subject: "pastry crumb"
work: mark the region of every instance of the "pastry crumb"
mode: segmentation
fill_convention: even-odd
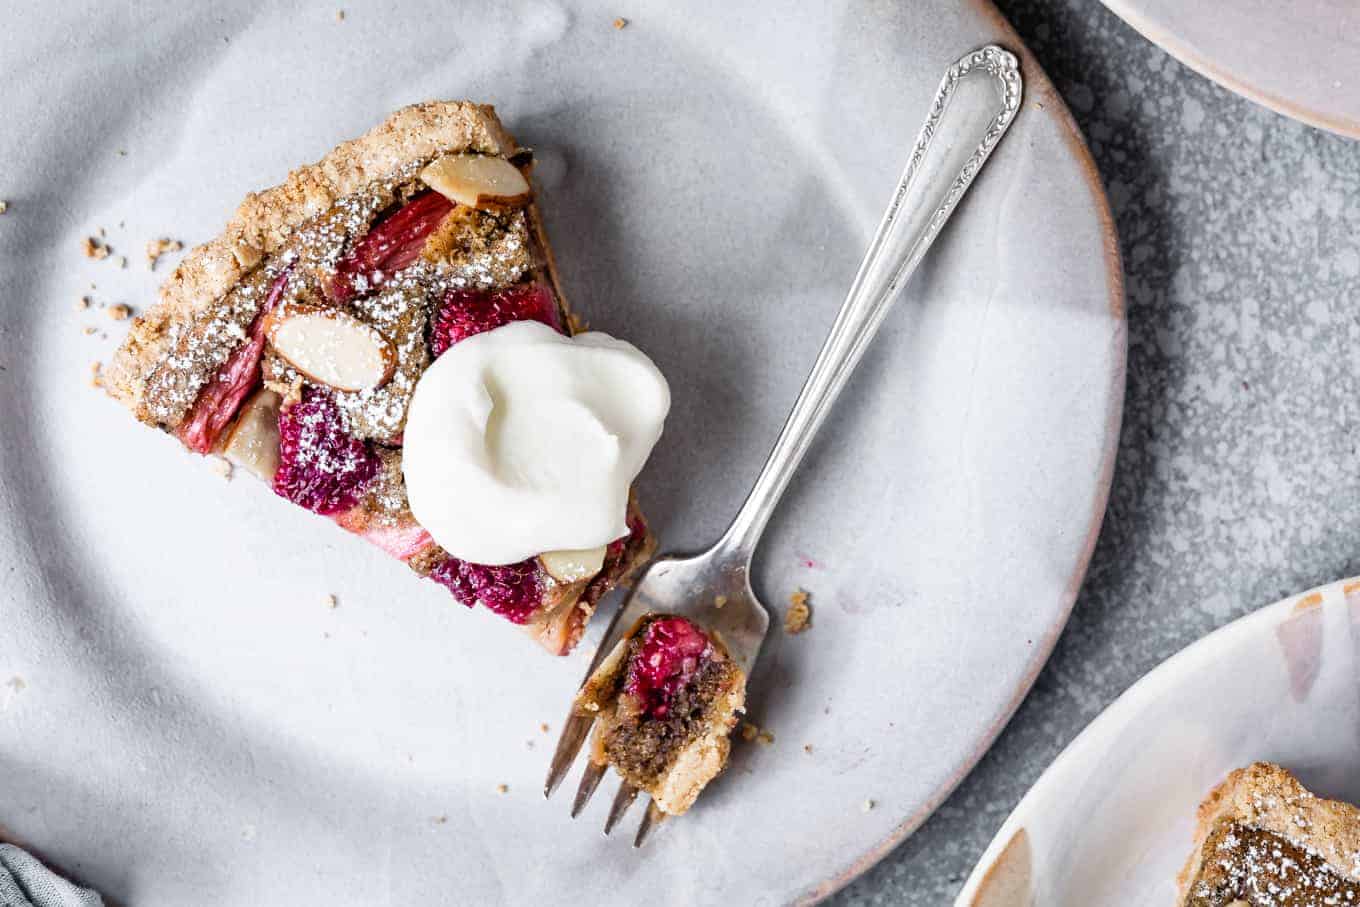
[[[97,260],[102,260],[110,256],[111,248],[98,238],[93,236],[86,236],[82,242],[82,250],[85,257]]]
[[[154,271],[159,260],[162,255],[172,252],[177,252],[183,249],[183,242],[165,237],[149,241],[146,245],[146,254],[149,268]]]
[[[728,603],[728,597],[724,595],[717,595],[714,600],[713,604],[715,609],[721,609]]]
[[[784,627],[787,634],[794,635],[804,632],[810,627],[811,608],[809,603],[810,595],[805,590],[799,589],[790,595],[789,602],[789,607],[785,614]]]
[[[0,215],[4,214],[8,211],[9,203],[4,200],[0,200]]]
[[[807,754],[811,755],[813,752],[813,746],[810,744],[805,744],[803,747],[803,751]]]
[[[95,334],[98,329],[93,326],[85,326],[83,329],[83,335],[89,336]]]
[[[497,785],[496,789],[497,793],[502,794],[506,794],[509,790],[509,785],[502,783]]]
[[[338,597],[334,594],[327,594],[323,600],[324,604],[329,608],[334,609],[338,607]]]
[[[749,721],[743,721],[740,726],[740,734],[743,740],[747,742],[753,741],[766,746],[771,745],[774,741],[774,735],[770,732]]]
[[[865,799],[862,805],[862,811],[867,813],[874,809],[877,804],[873,799]]]
[[[97,388],[101,386],[101,377],[102,363],[98,361],[93,361],[90,366],[89,383],[91,387]]]
[[[548,733],[550,729],[549,725],[546,723],[540,723],[540,731],[543,733]]]
[[[128,258],[124,255],[119,257],[119,267],[122,269],[126,269],[128,266]]]
[[[233,465],[231,461],[221,456],[214,455],[208,457],[209,467],[215,474],[226,480],[230,480],[233,472]]]
[[[436,824],[442,825],[447,823],[448,819],[447,815],[442,815],[434,817],[432,821]]]
[[[622,30],[630,23],[626,18],[618,17],[611,23],[616,30]]]
[[[336,21],[341,22],[345,21],[346,13],[344,9],[340,9],[336,11]]]
[[[79,311],[89,309],[91,302],[91,298],[87,295],[79,297],[76,303],[76,310]]]
[[[109,307],[106,312],[112,320],[120,321],[125,320],[132,315],[132,310],[128,305],[120,303]]]

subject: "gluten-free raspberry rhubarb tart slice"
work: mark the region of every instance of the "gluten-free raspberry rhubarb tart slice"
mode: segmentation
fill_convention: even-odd
[[[665,380],[647,357],[631,345],[600,333],[574,333],[530,183],[531,157],[504,130],[491,107],[462,102],[431,102],[400,109],[377,128],[293,173],[279,186],[248,196],[221,236],[191,251],[163,286],[159,301],[137,320],[103,378],[108,391],[144,422],[171,433],[193,452],[225,455],[271,484],[276,494],[370,540],[471,607],[478,604],[527,629],[555,654],[573,648],[599,599],[648,558],[654,543],[630,490],[658,437],[670,402]]]

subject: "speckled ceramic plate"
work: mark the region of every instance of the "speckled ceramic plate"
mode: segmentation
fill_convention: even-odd
[[[1232,90],[1285,115],[1340,134],[1360,139],[1360,5],[1351,0],[1234,0],[1230,3],[1199,0],[1102,0],[1108,7],[1153,42],[1192,68]]]
[[[394,4],[273,4],[52,5],[11,9],[0,35],[0,194],[11,202],[0,222],[0,444],[0,826],[66,870],[127,904],[706,903],[808,900],[840,886],[919,824],[978,759],[1025,693],[1068,615],[1104,510],[1123,393],[1125,330],[1116,243],[1096,174],[1058,96],[1026,56],[1026,107],[874,345],[771,525],[754,577],[765,600],[781,604],[800,586],[813,595],[813,629],[798,638],[772,635],[751,695],[753,718],[776,735],[773,746],[744,746],[699,808],[640,851],[600,835],[609,792],[573,823],[564,795],[546,804],[539,793],[555,731],[592,644],[568,659],[550,659],[490,613],[467,611],[378,552],[242,477],[229,483],[87,386],[90,361],[108,356],[122,329],[97,303],[144,304],[172,261],[150,274],[140,250],[149,237],[210,237],[241,197],[418,98],[467,96],[496,102],[514,133],[538,150],[543,206],[570,295],[594,326],[628,338],[653,355],[672,382],[675,406],[640,492],[665,544],[682,550],[713,539],[749,486],[827,331],[947,64],[989,41],[1024,52],[989,5],[942,0],[832,7],[794,14],[775,2]],[[115,253],[102,263],[80,257],[80,239],[102,226]]]
[[[970,907],[1027,907],[1031,905],[1172,904],[1176,893],[1175,878],[1190,852],[1196,808],[1207,793],[1233,769],[1261,760],[1282,763],[1319,795],[1360,802],[1360,702],[1355,681],[1360,674],[1360,581],[1347,579],[1279,602],[1227,625],[1172,657],[1124,693],[1063,751],[1011,814],[974,870],[955,905]]]

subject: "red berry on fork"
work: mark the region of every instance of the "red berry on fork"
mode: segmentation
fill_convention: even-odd
[[[641,701],[647,715],[657,718],[665,717],[675,696],[693,679],[704,657],[711,651],[708,638],[695,624],[685,618],[670,616],[656,619],[646,627],[624,690]]]

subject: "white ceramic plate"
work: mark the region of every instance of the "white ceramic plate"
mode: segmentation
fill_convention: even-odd
[[[1285,115],[1340,134],[1360,139],[1360,5],[1351,0],[1233,0],[1229,3],[1200,0],[1102,0],[1106,5],[1143,35],[1192,68],[1232,90]]]
[[[1360,674],[1360,581],[1346,580],[1294,596],[1239,619],[1186,648],[1136,683],[1088,726],[1049,767],[1002,826],[955,903],[972,907],[1028,907],[1032,905],[1163,905],[1175,902],[1175,877],[1189,855],[1196,808],[1208,791],[1232,770],[1258,760],[1275,761],[1294,771],[1316,793],[1353,802],[1360,800],[1360,701],[1355,680]]]
[[[752,692],[753,717],[777,735],[773,747],[744,746],[699,808],[641,852],[599,835],[610,791],[573,824],[565,795],[545,804],[539,792],[554,734],[591,646],[563,661],[545,656],[493,615],[461,609],[443,590],[242,476],[229,484],[87,386],[89,362],[107,356],[124,326],[73,306],[80,294],[142,306],[168,267],[149,274],[140,247],[156,235],[196,241],[214,234],[239,198],[418,98],[467,96],[495,101],[519,138],[538,149],[546,215],[569,293],[591,322],[650,351],[671,380],[676,405],[642,485],[643,502],[666,545],[688,549],[715,537],[750,483],[813,360],[947,64],[988,41],[1021,49],[991,7],[943,0],[791,14],[782,4],[456,4],[428,2],[333,8],[280,4],[113,8],[76,3],[10,11],[0,35],[0,158],[9,213],[0,218],[0,391],[5,425],[0,473],[0,684],[11,680],[0,716],[0,825],[60,866],[122,901],[139,905],[301,903],[639,903],[807,899],[834,889],[918,825],[978,759],[1025,693],[1069,613],[1103,512],[1119,421],[1125,347],[1118,255],[1099,181],[1058,97],[1026,57],[1027,106],[864,363],[777,515],[757,564],[756,587],[774,605],[802,586],[813,594],[814,629],[797,639],[773,633]],[[78,243],[103,225],[116,258],[87,262]]]

